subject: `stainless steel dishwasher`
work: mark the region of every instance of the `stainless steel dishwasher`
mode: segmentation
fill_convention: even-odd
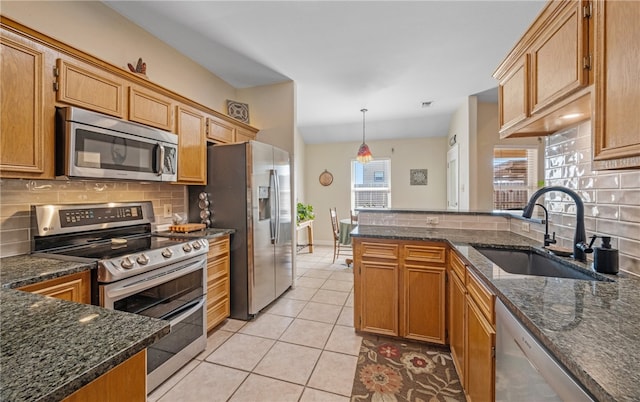
[[[496,401],[540,402],[545,401],[595,401],[571,375],[520,322],[506,307],[499,299],[495,305],[496,317]]]

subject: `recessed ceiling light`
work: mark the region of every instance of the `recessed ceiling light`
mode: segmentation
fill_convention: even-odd
[[[433,102],[434,101],[423,101],[421,105],[422,108],[426,108],[431,106]]]

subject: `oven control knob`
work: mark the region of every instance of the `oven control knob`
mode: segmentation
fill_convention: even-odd
[[[182,248],[185,252],[189,252],[192,251],[192,247],[187,243],[182,246]]]
[[[149,263],[150,259],[146,254],[142,253],[136,260],[140,265],[145,265]]]
[[[197,242],[193,242],[192,245],[195,250],[199,250],[201,247],[201,243],[200,245],[199,241],[195,241]]]
[[[131,261],[130,257],[125,257],[121,262],[121,267],[125,269],[130,269],[132,268],[134,264],[133,261]]]
[[[161,252],[162,256],[166,258],[170,258],[173,254],[173,251],[168,248],[166,248]]]

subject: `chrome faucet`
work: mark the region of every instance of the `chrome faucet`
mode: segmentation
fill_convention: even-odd
[[[584,203],[578,194],[572,190],[561,186],[551,186],[549,187],[544,187],[536,191],[531,197],[524,209],[522,216],[526,218],[531,218],[534,209],[536,204],[536,200],[543,194],[553,191],[557,191],[562,192],[570,196],[574,201],[576,205],[576,223],[573,242],[573,259],[585,262],[586,260],[586,253],[592,252],[592,250],[587,243],[584,220]]]

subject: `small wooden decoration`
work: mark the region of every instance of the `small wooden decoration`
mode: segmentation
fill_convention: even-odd
[[[142,75],[146,78],[147,78],[146,73],[146,63],[142,61],[142,58],[139,58],[135,67],[130,63],[126,64],[131,72],[136,73]]]
[[[319,180],[320,184],[324,186],[328,186],[332,184],[333,180],[333,176],[330,172],[325,169],[321,174],[320,173]]]

